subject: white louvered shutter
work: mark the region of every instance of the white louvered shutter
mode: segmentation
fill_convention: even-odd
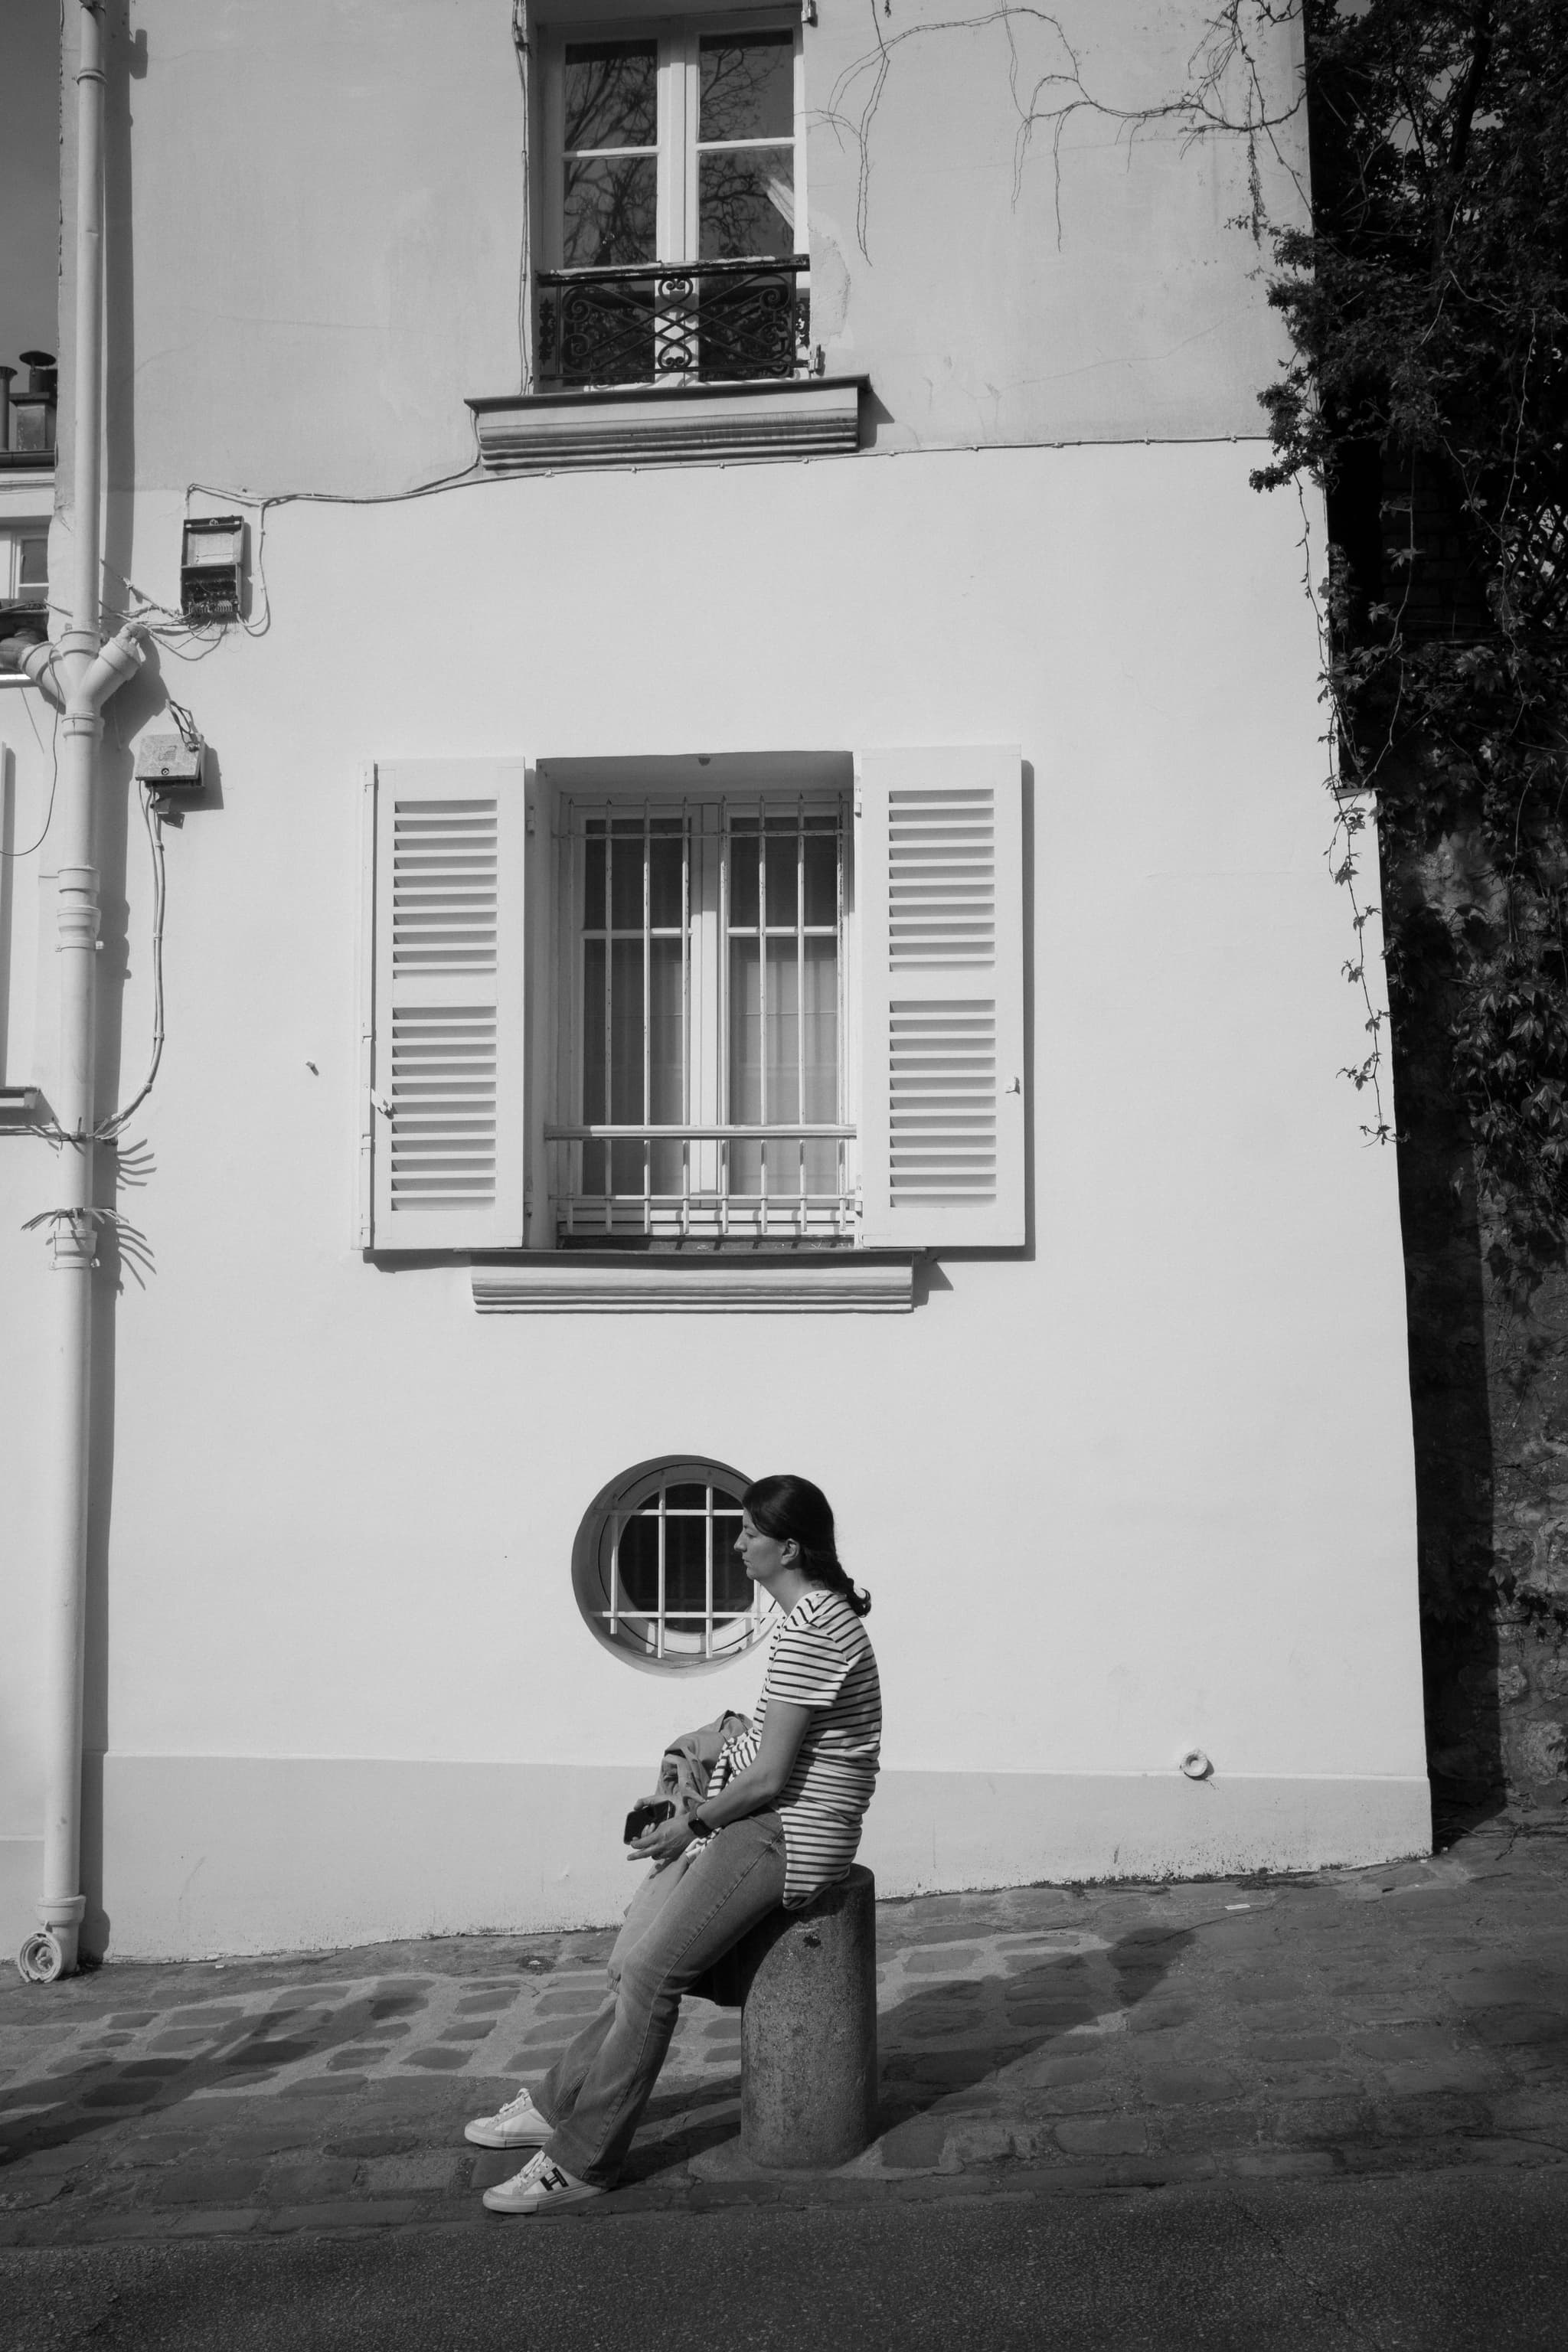
[[[858,762],[856,884],[860,961],[862,1243],[880,1246],[1011,1246],[1026,1241],[1024,1079],[1022,771],[1017,750],[985,746],[865,752]]]
[[[382,762],[374,778],[370,1245],[379,1252],[518,1247],[524,1239],[524,936],[525,766],[520,761],[452,761]]]

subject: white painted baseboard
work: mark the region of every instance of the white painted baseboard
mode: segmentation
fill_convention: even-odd
[[[109,1755],[102,1761],[102,1815],[87,1822],[91,1897],[83,1942],[113,1957],[181,1957],[329,1948],[440,1933],[524,1931],[608,1924],[620,1916],[636,1880],[618,1843],[625,1813],[649,1777],[632,1767]],[[1218,1778],[1198,1784],[1170,1775],[954,1774],[893,1770],[882,1777],[861,1851],[883,1896],[1076,1879],[1184,1875],[1370,1864],[1429,1851],[1431,1808],[1425,1777]]]

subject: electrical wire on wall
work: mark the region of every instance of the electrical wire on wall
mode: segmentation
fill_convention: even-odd
[[[262,599],[262,615],[242,621],[239,625],[249,636],[264,636],[270,628],[270,602],[266,582],[264,554],[268,515],[272,509],[300,503],[355,507],[374,507],[407,502],[455,489],[479,486],[491,481],[477,454],[467,467],[400,491],[356,494],[310,490],[267,494],[240,487],[193,481],[187,485],[184,496],[187,516],[193,497],[201,496],[251,509],[258,516],[255,571]]]
[[[188,519],[193,497],[209,498],[248,509],[256,517],[254,570],[261,609],[237,624],[252,638],[268,635],[272,621],[265,565],[265,549],[269,514],[276,508],[297,503],[367,507],[401,503],[491,480],[479,457],[475,424],[475,454],[468,467],[397,491],[357,494],[311,490],[273,492],[195,481],[186,484],[184,505]],[[529,281],[533,233],[532,194],[534,163],[531,132],[530,50],[526,0],[510,0],[510,32],[521,102],[521,197],[517,311],[520,383],[526,387],[531,374]],[[118,616],[140,620],[159,641],[185,660],[204,659],[221,641],[226,625],[201,625],[157,601],[127,578],[126,590],[137,602],[135,610]]]
[[[59,711],[51,704],[51,736],[50,740],[51,781],[48,799],[41,829],[33,842],[22,849],[0,850],[0,856],[11,861],[35,854],[42,845],[50,829],[58,786],[58,737]],[[24,708],[41,754],[43,746],[30,706],[24,702]]]
[[[93,1129],[96,1140],[117,1140],[129,1118],[149,1097],[159,1073],[165,1038],[163,970],[163,940],[166,898],[166,864],[163,835],[166,806],[155,785],[143,781],[139,789],[153,863],[154,887],[152,940],[153,1024],[150,1066],[144,1084],[128,1104]],[[167,698],[170,713],[188,751],[200,751],[201,738],[190,712],[171,696]]]
[[[166,866],[163,835],[164,809],[155,786],[142,782],[138,787],[153,874],[152,957],[153,993],[153,1022],[151,1057],[147,1075],[138,1092],[122,1108],[94,1124],[89,1136],[93,1142],[118,1143],[127,1122],[150,1096],[160,1069],[165,1038],[163,970],[163,940],[166,902]],[[51,1121],[37,1121],[14,1131],[38,1136],[58,1145],[84,1140]]]
[[[166,888],[166,866],[163,838],[163,810],[153,789],[144,782],[138,787],[151,853],[154,880],[152,949],[153,992],[153,1027],[150,1067],[141,1089],[123,1108],[96,1125],[92,1132],[97,1141],[117,1140],[128,1120],[151,1094],[161,1065],[165,1035],[163,956]]]
[[[139,793],[153,868],[153,898],[151,947],[153,995],[153,1039],[148,1074],[137,1093],[121,1109],[95,1124],[89,1137],[95,1142],[118,1143],[130,1118],[150,1096],[160,1070],[165,1039],[163,952],[167,888],[166,864],[163,831],[168,809],[156,783],[141,781]],[[167,706],[187,750],[200,751],[202,740],[190,710],[170,695]],[[51,1121],[35,1121],[19,1128],[0,1130],[40,1137],[57,1145],[84,1140]],[[31,848],[37,849],[47,833],[56,793],[53,785],[44,826]],[[28,1222],[28,1227],[46,1221],[57,1213],[50,1212]]]
[[[374,494],[314,490],[268,492],[195,481],[186,486],[184,507],[189,519],[193,499],[212,499],[249,509],[255,517],[254,570],[260,608],[237,622],[249,637],[265,636],[272,625],[265,563],[267,530],[272,509],[296,503],[371,507],[407,502],[490,480],[479,453],[476,425],[475,454],[467,467],[399,490]],[[167,884],[163,831],[170,811],[155,782],[138,782],[153,877],[153,1022],[150,1066],[142,1087],[124,1107],[92,1127],[91,1140],[117,1143],[128,1121],[149,1097],[159,1074],[165,1041],[163,954]],[[202,661],[217,649],[232,623],[195,621],[145,592],[127,575],[120,575],[128,604],[103,596],[100,610],[106,625],[134,623],[176,659]],[[526,0],[510,0],[510,32],[521,100],[522,123],[521,230],[517,307],[520,382],[526,386],[530,373],[529,272],[531,248],[533,160],[530,132],[530,53]],[[52,711],[50,792],[40,831],[26,847],[0,853],[12,861],[40,850],[52,824],[58,786],[58,710]],[[189,711],[171,695],[166,703],[187,750],[200,751],[201,738]],[[47,1121],[7,1130],[42,1136],[57,1144],[87,1141]],[[24,704],[41,753],[43,746],[29,704]],[[49,612],[69,621],[67,608],[51,603]]]

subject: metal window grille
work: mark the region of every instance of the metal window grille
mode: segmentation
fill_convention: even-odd
[[[740,1490],[721,1485],[702,1465],[674,1463],[637,1481],[605,1510],[598,1537],[597,1604],[589,1612],[615,1644],[661,1663],[689,1664],[742,1651],[761,1638],[772,1619],[772,1602],[746,1578],[733,1549],[741,1521]]]
[[[555,1230],[565,1238],[662,1237],[676,1242],[851,1242],[857,1201],[856,1130],[847,1115],[845,1063],[848,813],[841,794],[803,793],[751,799],[573,801],[563,827],[561,905],[569,910],[566,1040],[557,1097],[568,1116],[545,1127]]]

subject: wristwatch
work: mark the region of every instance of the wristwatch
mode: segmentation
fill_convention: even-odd
[[[704,1842],[714,1834],[712,1826],[698,1819],[695,1814],[688,1814],[687,1819],[687,1825],[694,1839],[700,1842]]]

